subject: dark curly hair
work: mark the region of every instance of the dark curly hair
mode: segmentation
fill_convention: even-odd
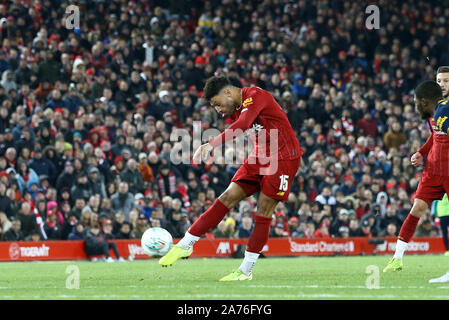
[[[231,85],[231,82],[227,77],[223,76],[213,76],[207,80],[205,86],[203,90],[204,93],[202,97],[208,101],[218,94],[224,87]]]
[[[442,98],[442,90],[440,86],[436,82],[431,80],[427,80],[427,81],[422,82],[417,86],[415,90],[415,94],[418,99],[425,98],[423,99],[433,100],[437,100]]]

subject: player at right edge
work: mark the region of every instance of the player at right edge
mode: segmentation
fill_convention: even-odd
[[[443,99],[443,91],[447,96],[448,92],[447,83],[441,86],[435,81],[428,80],[421,83],[416,87],[414,98],[415,106],[422,119],[427,119],[430,126],[431,134],[425,144],[411,158],[411,164],[417,167],[422,166],[425,155],[427,157],[422,177],[419,183],[415,196],[414,203],[410,212],[402,225],[397,241],[396,248],[394,255],[382,272],[400,271],[403,267],[403,263],[402,259],[408,243],[411,239],[416,230],[417,225],[420,218],[426,211],[434,200],[441,200],[445,193],[449,193],[449,102]]]

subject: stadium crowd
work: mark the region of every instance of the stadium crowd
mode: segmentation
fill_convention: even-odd
[[[201,129],[216,128],[223,130],[230,122],[220,117],[201,96],[206,78],[216,74],[225,74],[241,87],[255,85],[270,91],[285,110],[304,150],[301,170],[295,179],[288,201],[276,206],[271,231],[272,237],[370,237],[395,236],[409,211],[422,169],[413,167],[409,160],[431,133],[414,109],[413,88],[423,79],[434,79],[437,66],[449,65],[447,37],[449,10],[437,1],[377,1],[380,12],[380,29],[368,30],[365,25],[366,13],[360,2],[345,0],[253,1],[219,0],[137,0],[43,1],[12,0],[0,4],[1,27],[0,70],[0,234],[2,240],[84,239],[91,229],[99,226],[108,239],[139,238],[148,227],[163,226],[176,238],[182,237],[189,226],[225,190],[239,164],[173,164],[170,155],[175,143],[169,138],[180,129],[193,130],[194,121],[201,121]],[[253,195],[233,209],[207,237],[248,237],[252,229],[256,203]],[[419,224],[417,236],[439,235],[438,221],[429,211]],[[80,28],[66,29],[66,9],[72,3],[80,8]]]

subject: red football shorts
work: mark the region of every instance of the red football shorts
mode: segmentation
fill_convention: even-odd
[[[241,187],[242,187],[248,197],[249,196],[260,191],[264,193],[268,197],[282,201],[286,201],[290,192],[292,183],[300,165],[300,158],[292,160],[277,160],[277,166],[269,165],[271,170],[269,170],[267,165],[264,166],[256,163],[252,164],[247,159],[237,171],[231,181],[236,183]]]
[[[419,183],[417,190],[414,197],[424,201],[430,206],[434,200],[441,200],[446,192],[449,194],[449,177],[443,176],[437,176],[424,173]]]

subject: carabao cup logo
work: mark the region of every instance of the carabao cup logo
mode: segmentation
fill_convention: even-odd
[[[160,240],[153,240],[152,244],[148,247],[152,250],[154,250],[158,251],[162,249],[166,244],[164,241]]]

